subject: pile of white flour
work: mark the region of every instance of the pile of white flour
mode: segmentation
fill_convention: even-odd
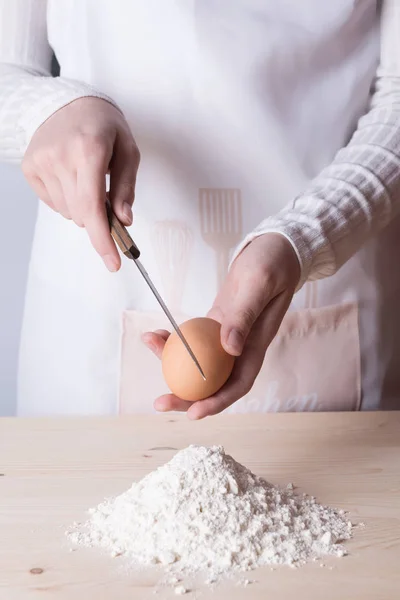
[[[210,579],[236,571],[245,571],[264,565],[286,564],[291,565],[327,555],[343,556],[345,552],[340,542],[351,538],[352,525],[345,517],[344,512],[321,506],[311,497],[297,495],[290,484],[287,489],[281,490],[255,475],[224,452],[222,447],[190,446],[176,454],[170,462],[151,473],[117,498],[108,501],[89,511],[89,522],[68,534],[74,543],[105,548],[114,556],[123,555],[136,565],[148,565],[161,564],[174,574],[180,576],[202,572]]]

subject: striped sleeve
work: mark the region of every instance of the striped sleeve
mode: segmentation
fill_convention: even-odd
[[[268,218],[246,237],[235,252],[234,258],[256,237],[269,232],[281,233],[292,244],[301,265],[301,278],[298,289],[308,280],[320,279],[334,274],[366,241],[384,228],[400,211],[400,2],[396,0],[385,0],[382,7],[381,26],[381,55],[369,111],[359,122],[358,127],[348,145],[338,152],[333,162],[314,179],[306,190],[289,205],[277,214]]]
[[[52,50],[49,45],[47,35],[47,0],[0,0],[0,161],[19,162],[23,157],[31,138],[40,125],[59,109],[77,99],[86,96],[100,97],[112,103],[110,98],[85,83],[60,77],[51,77]]]

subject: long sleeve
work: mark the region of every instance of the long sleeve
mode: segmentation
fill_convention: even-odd
[[[276,215],[268,218],[249,234],[235,251],[234,259],[247,244],[258,236],[268,232],[276,232],[285,236],[291,243],[299,259],[302,273],[298,289],[308,280],[316,280],[332,275],[371,237],[383,229],[400,211],[400,0],[384,0],[381,18],[381,59],[377,73],[369,112],[359,121],[358,128],[347,146],[338,152],[333,162],[318,175],[301,195]]]
[[[87,96],[99,97],[112,102],[108,97],[84,83],[60,77],[51,77],[51,67],[52,51],[48,43],[46,18],[47,14],[47,0],[0,0],[0,160],[19,162],[22,158],[33,134],[49,117],[62,107],[79,98]]]

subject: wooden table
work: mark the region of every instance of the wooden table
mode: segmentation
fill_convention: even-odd
[[[147,574],[136,576],[122,572],[113,560],[91,548],[70,552],[64,532],[75,520],[82,520],[86,510],[108,496],[116,495],[127,489],[131,483],[170,459],[176,451],[192,443],[225,445],[226,450],[256,473],[277,484],[295,483],[300,490],[317,496],[319,501],[349,511],[356,521],[365,521],[365,528],[357,529],[353,540],[348,543],[349,557],[326,560],[324,569],[316,562],[296,570],[284,567],[272,572],[267,568],[250,574],[258,582],[245,588],[227,584],[214,592],[206,591],[200,596],[196,592],[183,597],[222,600],[245,598],[252,600],[332,600],[392,600],[400,598],[400,413],[365,413],[361,414],[283,414],[263,416],[222,416],[195,423],[189,423],[185,417],[167,416],[141,416],[120,419],[92,418],[41,420],[0,419],[0,600],[126,600],[176,597],[171,590],[154,595],[155,576]]]

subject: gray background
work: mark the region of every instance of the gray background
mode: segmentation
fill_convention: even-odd
[[[37,209],[37,201],[24,179],[18,167],[0,164],[0,205],[1,209],[0,266],[1,281],[0,288],[0,416],[15,414],[17,364],[19,340],[30,251]]]
[[[0,416],[15,414],[16,406],[16,383],[19,341],[30,252],[37,210],[37,200],[24,179],[19,167],[0,164],[0,204],[3,228],[0,238],[0,273],[2,280],[0,287]],[[53,54],[51,69],[54,76],[58,76],[61,68]],[[18,244],[14,243],[13,227],[18,225]]]

